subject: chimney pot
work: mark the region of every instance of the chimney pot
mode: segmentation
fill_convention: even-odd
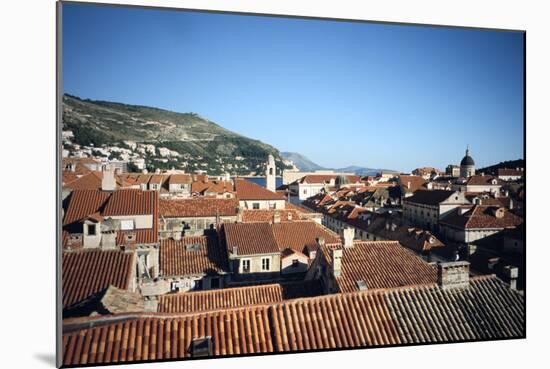
[[[353,242],[355,235],[355,229],[351,227],[348,227],[343,230],[344,246],[345,247],[353,247]]]
[[[438,269],[438,284],[440,287],[445,289],[450,288],[465,287],[469,286],[469,269],[470,263],[465,261],[457,261],[451,262],[439,263],[437,267]]]
[[[341,270],[342,256],[343,252],[342,249],[333,249],[332,252],[332,265],[333,273],[334,277],[339,277],[341,274]]]
[[[508,265],[503,268],[504,269],[505,277],[510,286],[510,288],[514,290],[517,288],[518,268],[514,266],[510,265]]]

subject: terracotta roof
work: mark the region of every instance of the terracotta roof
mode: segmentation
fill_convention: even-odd
[[[183,238],[179,241],[168,239],[160,241],[160,250],[159,254],[160,272],[161,276],[181,276],[196,275],[218,273],[224,273],[228,271],[228,262],[226,250],[220,246],[216,237],[212,236],[189,236]],[[185,247],[189,245],[198,245],[198,249],[194,250],[189,250]]]
[[[276,213],[280,218],[280,222],[286,222],[293,221],[301,219],[300,213],[295,210],[271,209],[245,209],[242,213],[242,222],[272,222]]]
[[[233,187],[231,183],[232,182],[224,181],[211,180],[206,182],[202,181],[196,181],[192,182],[191,187],[191,192],[194,193],[205,194],[209,193],[222,194],[229,192],[233,192]]]
[[[64,188],[75,190],[97,190],[101,189],[102,179],[96,172],[90,172],[79,177],[67,183],[64,183]]]
[[[470,282],[470,286],[462,289],[442,289],[434,285],[392,289],[350,294],[339,294],[307,299],[292,300],[283,304],[275,304],[271,308],[275,350],[281,352],[322,349],[365,347],[384,345],[426,343],[442,343],[466,340],[493,339],[524,336],[525,311],[522,297],[495,277],[490,278],[476,278]]]
[[[156,244],[158,241],[158,219],[156,215],[154,215],[153,220],[153,227],[149,229],[136,229],[129,231],[123,231],[121,230],[117,231],[116,242],[117,246],[133,244]],[[127,241],[127,235],[134,235],[134,241]]]
[[[69,175],[73,174],[70,172],[65,172],[63,175],[63,188],[67,189],[76,190],[101,190],[102,186],[103,172],[99,171],[90,171],[83,175],[75,177]],[[125,180],[125,176],[115,175],[115,179],[116,187],[122,189],[132,185]],[[75,178],[71,181],[68,181],[71,177]],[[64,174],[67,173],[67,176]]]
[[[168,179],[168,184],[189,184],[192,182],[192,178],[190,174],[172,174]]]
[[[280,193],[270,191],[265,188],[250,181],[243,179],[235,179],[235,185],[236,195],[239,200],[284,200],[287,198]]]
[[[160,296],[159,300],[158,311],[162,313],[179,313],[202,312],[213,310],[224,309],[278,302],[283,301],[282,287],[278,284],[263,285],[246,287],[230,288],[215,290],[195,292],[188,292],[164,295]]]
[[[154,210],[158,207],[158,193],[155,191],[129,190],[119,190],[112,193],[102,213],[102,215],[106,217],[111,216],[136,215],[141,215],[152,214]]]
[[[70,195],[66,212],[63,221],[63,225],[68,225],[75,222],[80,221],[92,214],[99,212],[103,207],[109,198],[111,193],[94,190],[75,190]]]
[[[410,227],[398,227],[396,231],[397,232],[393,232],[393,237],[389,238],[390,239],[399,241],[402,245],[419,252],[423,252],[428,251],[434,248],[440,248],[446,245],[443,243],[429,231],[420,228]]]
[[[151,184],[163,184],[167,177],[163,175],[158,174],[155,174],[151,175],[149,182]]]
[[[441,190],[418,190],[411,196],[403,199],[404,202],[416,203],[420,204],[431,205],[438,205],[448,199],[455,191]]]
[[[502,185],[502,181],[499,179],[490,175],[475,175],[470,177],[469,177],[466,183],[468,186],[475,185],[485,186],[486,185],[492,185],[491,181],[496,179],[496,185]]]
[[[123,289],[128,289],[135,268],[134,253],[115,250],[84,250],[72,252],[64,252],[62,259],[62,292],[63,308],[81,301],[100,291],[104,290],[111,285]]]
[[[319,184],[330,183],[331,179],[333,181],[336,179],[337,175],[335,174],[315,174],[311,175],[307,175],[298,180],[297,182],[305,184]]]
[[[260,254],[277,253],[280,251],[272,231],[271,225],[268,223],[226,223],[222,226],[226,246],[229,252],[233,252],[234,248],[237,247],[237,255],[249,255]]]
[[[82,174],[78,174],[73,172],[62,172],[62,184],[63,188],[67,187],[65,185],[73,181],[74,181],[82,176]]]
[[[130,231],[117,231],[117,245],[122,245],[126,244],[124,234],[133,234],[136,236],[134,241],[139,244],[150,244],[158,242],[158,194],[154,191],[128,190],[120,190],[113,192],[106,192],[95,190],[75,190],[70,195],[65,216],[63,222],[65,230],[73,234],[75,230],[70,229],[73,225],[78,223],[87,218],[92,217],[96,219],[104,218],[117,215],[130,215],[151,214],[153,218],[152,223],[152,228],[146,229],[137,229]],[[68,238],[64,237],[64,247]],[[81,228],[76,233],[81,233]]]
[[[488,228],[492,229],[513,228],[523,223],[523,219],[504,208],[505,207],[477,205],[473,205],[469,206],[463,206],[455,210],[450,214],[443,218],[439,223],[466,229],[479,229]],[[461,209],[465,209],[466,213],[460,214]]]
[[[190,349],[193,338],[212,337],[213,356],[225,356],[274,352],[288,352],[381,346],[388,345],[439,343],[525,337],[525,313],[524,298],[493,276],[472,278],[467,288],[443,289],[435,285],[427,285],[298,299],[266,305],[207,312],[201,314],[164,316],[143,314],[123,316],[118,322],[103,322],[88,318],[88,327],[68,329],[70,323],[65,321],[65,332],[62,339],[64,365],[92,364],[169,359],[183,359],[192,357]]]
[[[313,212],[309,209],[302,206],[298,206],[287,201],[286,203],[285,201],[285,209],[292,210],[296,210],[297,212],[304,213],[311,213]]]
[[[305,248],[316,250],[318,246],[317,242],[317,238],[323,237],[326,243],[337,243],[341,242],[339,236],[333,232],[313,221],[301,221],[297,222],[279,223],[272,225],[272,228],[275,240],[278,246],[281,251],[286,248],[290,248],[295,251],[306,254]]]
[[[295,251],[306,254],[306,248],[313,249],[317,249],[317,238],[323,237],[327,243],[335,243],[340,242],[338,235],[313,221],[295,221],[269,224],[266,222],[223,224],[227,248],[231,252],[236,245],[238,255],[247,255],[267,253],[277,253],[289,248]]]
[[[402,246],[396,241],[355,241],[353,247],[345,248],[340,245],[326,245],[321,248],[324,257],[328,265],[332,265],[332,249],[342,249],[342,268],[341,275],[335,279],[341,292],[350,292],[359,290],[357,281],[364,281],[369,289],[388,288],[420,284],[433,283],[437,282],[437,271],[435,267],[429,264],[419,257],[412,251]]]
[[[425,190],[426,181],[423,177],[414,175],[399,175],[398,180],[401,185],[406,191],[407,192],[414,193],[419,190],[424,188]],[[409,188],[409,184],[410,182],[410,186]]]
[[[274,352],[267,305],[238,310],[219,311],[171,318],[162,318],[151,315],[139,318],[71,332],[63,334],[63,365],[92,364],[101,364],[131,361],[142,361],[191,357],[190,346],[195,338],[211,336],[213,345],[213,355],[218,356]]]
[[[498,171],[498,176],[523,176],[524,172],[525,171],[520,170],[504,168],[499,168]]]
[[[173,200],[160,199],[159,204],[159,211],[161,216],[166,217],[212,217],[217,215],[222,216],[236,216],[239,203],[236,199],[201,198],[200,198],[191,198],[193,199]]]

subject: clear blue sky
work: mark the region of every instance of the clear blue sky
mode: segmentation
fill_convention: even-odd
[[[478,167],[523,157],[523,33],[278,18],[67,4],[63,7],[63,92],[82,97],[158,107],[180,112],[195,112],[231,130],[273,145],[282,151],[300,152],[322,166],[333,167],[356,165],[409,171],[420,166],[434,166],[443,169],[449,163],[459,163],[468,144]]]

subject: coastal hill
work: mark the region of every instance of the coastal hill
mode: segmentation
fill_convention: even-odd
[[[185,160],[188,170],[203,169],[212,174],[221,174],[229,168],[232,173],[243,175],[264,173],[265,163],[269,154],[274,155],[279,170],[285,168],[278,150],[274,147],[257,140],[251,139],[226,129],[217,124],[194,113],[179,113],[151,107],[85,99],[69,95],[63,95],[63,130],[72,131],[74,144],[85,146],[92,146],[98,148],[108,146],[126,147],[126,142],[131,141],[166,148],[180,154],[177,162],[171,161],[164,166],[178,168]],[[162,162],[152,160],[156,153],[152,153],[146,160],[154,167],[163,167]]]

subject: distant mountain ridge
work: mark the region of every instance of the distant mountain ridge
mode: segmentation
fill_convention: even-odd
[[[280,152],[281,156],[286,160],[290,160],[302,171],[311,171],[320,170],[325,169],[312,161],[303,155],[298,153],[292,152]]]
[[[382,171],[387,172],[399,172],[394,170],[371,168],[354,165],[352,165],[342,168],[326,168],[319,165],[312,161],[308,158],[301,154],[293,152],[280,152],[281,156],[286,160],[290,160],[302,171],[308,172],[318,170],[332,170],[336,172],[349,172],[353,173],[357,175],[366,176],[376,175]]]

